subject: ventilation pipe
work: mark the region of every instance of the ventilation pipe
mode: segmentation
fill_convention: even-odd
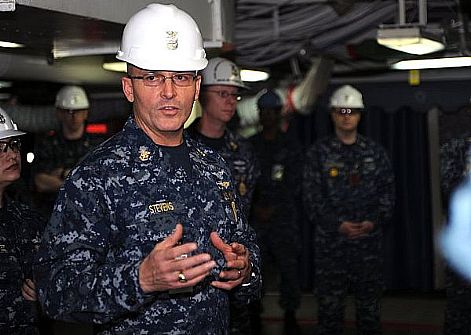
[[[312,60],[312,65],[305,77],[299,84],[289,87],[278,87],[273,89],[281,96],[284,106],[284,112],[289,113],[295,112],[305,115],[310,114],[318,98],[327,88],[335,60],[323,57],[319,57]],[[253,96],[245,97],[238,104],[237,109],[240,120],[240,125],[243,130],[242,132],[244,136],[249,136],[255,132],[259,121],[257,102],[259,97],[264,91],[262,90]]]
[[[459,26],[460,48],[461,53],[465,56],[471,56],[471,51],[469,50],[468,43],[468,38],[469,34],[468,25],[469,19],[467,13],[466,15],[464,14],[465,8],[471,8],[471,6],[466,7],[464,3],[464,0],[459,0],[458,5],[458,19],[460,26]]]

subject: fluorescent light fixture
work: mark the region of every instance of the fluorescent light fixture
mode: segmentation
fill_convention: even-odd
[[[434,38],[430,35],[423,32],[420,27],[413,27],[407,26],[403,27],[399,26],[393,27],[380,27],[377,32],[377,41],[380,45],[403,52],[412,54],[421,55],[436,52],[444,49],[444,44]]]
[[[7,88],[12,87],[12,82],[6,81],[0,81],[0,88]]]
[[[247,82],[251,82],[264,81],[268,79],[269,78],[269,74],[268,73],[264,71],[254,70],[242,69],[240,74],[241,76],[242,81]]]
[[[25,45],[17,43],[4,41],[0,41],[0,47],[5,48],[20,48],[25,47]]]
[[[402,70],[425,69],[447,68],[454,67],[464,67],[471,66],[471,57],[444,57],[446,58],[425,59],[421,59],[400,61],[391,65],[392,69]]]
[[[107,62],[102,64],[103,69],[110,71],[121,72],[126,73],[127,71],[127,67],[125,62],[121,62],[117,61],[115,62]]]

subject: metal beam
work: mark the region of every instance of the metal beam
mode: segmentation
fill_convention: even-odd
[[[17,4],[81,16],[118,23],[125,24],[132,15],[150,3],[155,3],[155,0],[102,0],[98,1],[94,0],[17,0]],[[205,42],[213,43],[213,45],[221,45],[225,42],[231,42],[233,33],[232,29],[234,18],[234,0],[159,0],[158,3],[167,4],[174,4],[178,7],[187,12],[193,17],[199,26]]]

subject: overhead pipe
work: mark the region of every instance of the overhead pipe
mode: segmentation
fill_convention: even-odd
[[[460,25],[458,29],[459,33],[460,45],[460,50],[463,55],[467,56],[471,56],[471,52],[468,47],[468,43],[467,39],[469,35],[468,26],[468,21],[467,17],[463,14],[463,5],[461,0],[458,0],[458,20]]]
[[[313,58],[311,67],[301,82],[289,87],[278,87],[274,89],[280,96],[284,105],[284,111],[287,113],[297,113],[305,115],[310,114],[320,95],[324,92],[328,85],[334,63],[332,59],[324,57]],[[259,121],[257,102],[259,96],[265,92],[263,90],[252,96],[246,97],[238,103],[237,110],[240,121],[241,128],[252,128],[252,131],[249,131],[243,135],[249,135],[253,133],[253,129],[257,126]]]

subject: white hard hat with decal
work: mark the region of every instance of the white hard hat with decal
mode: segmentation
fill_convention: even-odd
[[[74,110],[89,109],[89,102],[86,94],[83,88],[76,86],[63,86],[59,91],[56,96],[56,100],[55,105],[58,108],[69,110]]]
[[[203,45],[202,37],[199,29],[193,18],[185,12],[173,5],[154,4],[149,5],[132,16],[124,28],[120,49],[117,53],[116,58],[143,69],[152,70],[185,71],[191,71],[202,70],[208,63]]]
[[[0,139],[4,139],[6,138],[18,136],[26,134],[26,133],[18,130],[17,126],[10,117],[4,110],[0,108]]]
[[[243,88],[248,88],[241,79],[240,71],[237,65],[231,61],[221,57],[217,57],[209,60],[208,66],[204,69],[202,73],[203,79],[202,84],[203,86],[212,85],[225,85],[238,87]]]
[[[330,107],[337,108],[348,108],[363,109],[364,107],[362,95],[358,90],[353,87],[349,85],[344,85],[336,90],[332,95],[330,101]]]

